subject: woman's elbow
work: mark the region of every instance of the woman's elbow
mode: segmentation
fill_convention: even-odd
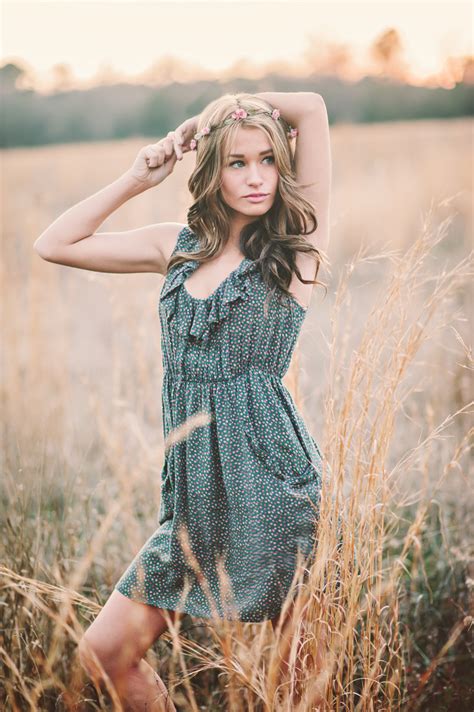
[[[44,260],[51,260],[52,255],[51,248],[48,248],[47,244],[39,238],[34,242],[33,247],[34,251]]]

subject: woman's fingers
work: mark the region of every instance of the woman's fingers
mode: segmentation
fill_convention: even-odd
[[[160,143],[150,146],[147,151],[148,165],[151,168],[155,168],[161,165],[165,162],[167,158],[172,152],[172,150],[167,149],[165,144],[161,141]]]
[[[145,154],[147,164],[149,168],[155,168],[161,165],[165,162],[175,153],[175,144],[174,137],[170,135],[163,139],[162,139],[155,144],[151,144],[146,147]]]
[[[175,153],[178,160],[181,160],[183,156],[181,148],[181,144],[182,142],[179,134],[177,130],[168,132],[167,138],[171,139],[173,143],[173,149]]]
[[[183,129],[179,126],[176,130],[168,132],[167,136],[156,143],[146,146],[145,153],[146,163],[149,168],[155,168],[161,165],[174,155],[177,160],[182,160],[184,153],[190,150],[186,144]]]
[[[168,158],[173,154],[175,150],[174,145],[174,138],[172,135],[168,134],[168,136],[164,139],[163,140],[163,146],[165,151],[165,155],[167,159]]]
[[[183,145],[184,141],[182,133],[179,129],[176,133],[177,155],[178,159],[182,159],[183,157]]]

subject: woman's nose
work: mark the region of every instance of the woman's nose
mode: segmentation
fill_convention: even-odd
[[[247,182],[254,184],[255,183],[261,183],[262,179],[259,172],[257,168],[251,168],[248,175]]]

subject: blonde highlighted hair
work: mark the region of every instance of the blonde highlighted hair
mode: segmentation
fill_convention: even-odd
[[[196,152],[196,165],[188,180],[188,188],[194,200],[187,213],[187,224],[199,239],[200,249],[192,253],[176,252],[169,261],[168,269],[190,259],[205,262],[219,254],[229,238],[229,226],[232,212],[221,196],[221,172],[239,126],[252,126],[260,128],[267,136],[271,145],[279,175],[277,191],[273,205],[264,215],[258,217],[242,229],[240,236],[240,248],[243,255],[258,262],[261,275],[269,290],[269,296],[291,296],[288,289],[294,271],[303,283],[323,284],[316,279],[322,259],[320,252],[305,239],[303,235],[313,233],[318,224],[313,205],[302,196],[299,189],[306,186],[297,183],[294,150],[288,135],[289,126],[282,116],[277,121],[270,115],[274,107],[261,98],[242,92],[235,94],[226,94],[209,103],[199,115],[197,132],[208,125],[212,131],[198,140]],[[303,279],[296,263],[296,255],[299,251],[313,253],[316,264],[315,280]],[[270,113],[254,113],[225,125],[219,125],[240,107],[248,111],[262,110]]]

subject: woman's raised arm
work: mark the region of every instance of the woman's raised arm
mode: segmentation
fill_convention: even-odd
[[[167,249],[160,250],[160,240],[168,236],[172,239],[178,223],[166,223],[151,225],[120,233],[95,233],[104,220],[129,199],[162,182],[172,171],[177,160],[183,157],[179,139],[172,131],[168,136],[155,144],[149,144],[140,150],[131,168],[114,181],[89,197],[72,206],[56,219],[35,241],[34,248],[44,260],[79,268],[107,272],[121,272],[164,271]]]
[[[287,122],[298,129],[295,152],[296,178],[299,184],[303,185],[301,192],[315,207],[318,223],[316,231],[305,236],[314,246],[323,252],[327,251],[330,235],[330,206],[332,175],[332,162],[328,116],[325,103],[321,95],[311,92],[265,92],[256,94],[279,110]]]

